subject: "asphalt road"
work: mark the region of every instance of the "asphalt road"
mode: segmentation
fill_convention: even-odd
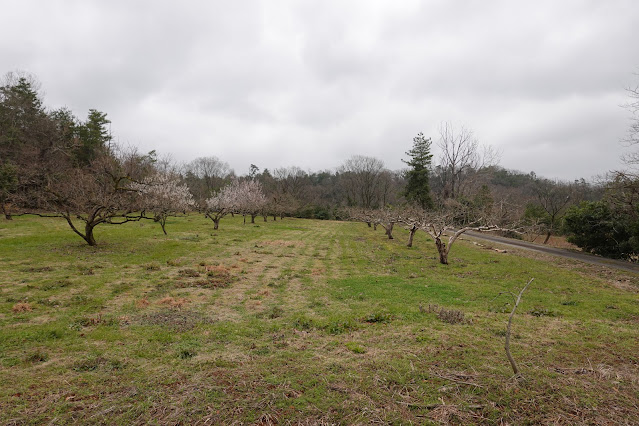
[[[552,255],[576,260],[587,263],[630,272],[639,273],[639,264],[636,264],[618,260],[604,258],[586,253],[578,252],[569,250],[546,246],[534,243],[491,235],[490,234],[468,231],[464,235],[473,239],[493,242],[501,245],[514,247],[526,250],[535,251]]]

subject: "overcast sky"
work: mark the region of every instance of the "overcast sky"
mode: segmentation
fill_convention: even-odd
[[[308,170],[333,169],[354,153],[382,158],[389,169],[400,169],[413,137],[420,131],[438,141],[438,126],[445,120],[472,129],[481,143],[500,149],[502,167],[564,179],[589,178],[620,166],[621,142],[629,123],[629,114],[621,106],[627,99],[624,88],[639,83],[639,24],[639,2],[635,0],[603,1],[406,1],[86,1],[3,1],[0,31],[0,73],[21,70],[35,74],[42,83],[46,106],[66,106],[83,119],[90,107],[108,113],[116,140],[173,155],[178,162],[214,155],[230,163],[238,174],[246,174],[252,162],[262,169],[295,165]]]

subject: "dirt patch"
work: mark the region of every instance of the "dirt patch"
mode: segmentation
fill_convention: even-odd
[[[629,279],[616,279],[618,280],[613,280],[609,281],[612,286],[621,290],[633,292],[639,292],[639,285],[635,282]]]

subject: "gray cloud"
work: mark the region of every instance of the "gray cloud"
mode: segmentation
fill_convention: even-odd
[[[251,163],[270,168],[293,165],[315,170],[336,167],[353,153],[382,157],[389,168],[398,169],[415,133],[421,131],[436,140],[439,123],[447,119],[471,127],[482,143],[494,145],[502,151],[502,166],[559,178],[591,177],[619,166],[623,148],[618,142],[628,127],[627,114],[620,106],[639,63],[629,47],[638,36],[639,6],[633,1],[449,2],[450,1],[380,1],[176,2],[22,1],[5,6],[0,35],[0,71],[21,69],[35,73],[43,83],[48,106],[68,106],[81,117],[92,107],[109,113],[118,140],[169,153],[182,162],[198,156],[217,155],[243,174]]]

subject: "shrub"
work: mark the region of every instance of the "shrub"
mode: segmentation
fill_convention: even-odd
[[[597,202],[583,202],[577,206],[573,206],[567,211],[564,218],[563,231],[568,235],[567,240],[586,251],[599,255],[614,258],[628,259],[639,251],[639,223],[632,216],[623,212],[614,212],[605,201]]]
[[[437,315],[440,320],[450,324],[457,324],[462,323],[469,322],[465,317],[464,312],[457,310],[453,309],[449,310],[441,308]]]

